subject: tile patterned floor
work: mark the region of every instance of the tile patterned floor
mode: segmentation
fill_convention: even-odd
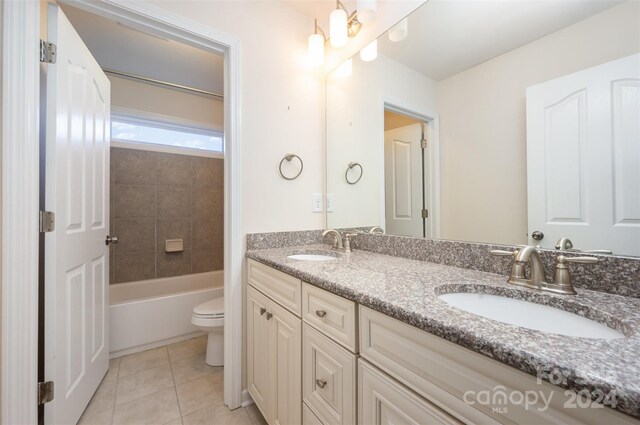
[[[97,390],[79,422],[79,425],[181,425],[266,425],[266,422],[255,405],[230,411],[223,403],[223,367],[209,367],[204,360],[206,348],[206,335],[182,342],[111,360],[109,370]]]

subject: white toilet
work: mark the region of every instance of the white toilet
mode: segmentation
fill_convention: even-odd
[[[208,339],[206,357],[206,363],[211,366],[223,366],[224,360],[223,340],[224,320],[224,297],[219,297],[201,304],[194,308],[191,322],[200,329],[208,333]]]

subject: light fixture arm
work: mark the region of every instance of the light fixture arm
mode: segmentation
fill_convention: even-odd
[[[326,35],[326,34],[318,24],[318,22],[317,18],[315,18],[314,23],[315,27],[314,30],[314,34],[320,34],[323,38],[326,44],[329,40],[329,39]]]
[[[348,30],[348,34],[350,38],[354,38],[359,32],[362,26],[362,24],[358,21],[357,14],[357,9],[350,13],[349,12],[344,5],[340,0],[336,0],[336,9],[342,9],[347,13],[348,17],[347,22]]]

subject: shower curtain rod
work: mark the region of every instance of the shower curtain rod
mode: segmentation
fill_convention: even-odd
[[[102,68],[103,72],[116,76],[144,82],[168,87],[192,92],[202,95],[213,97],[221,100],[225,99],[223,95],[200,89],[169,82],[154,79],[133,74],[128,73],[105,68]]]

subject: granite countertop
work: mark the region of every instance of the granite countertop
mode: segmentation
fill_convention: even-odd
[[[617,401],[617,409],[640,419],[640,299],[587,290],[577,289],[578,295],[557,295],[507,284],[505,276],[496,274],[390,256],[357,250],[330,261],[305,261],[289,259],[288,255],[302,253],[335,253],[326,245],[301,246],[247,251],[248,257],[321,288],[366,306],[523,371],[549,381],[550,373],[554,376],[553,382],[558,383],[558,372],[563,376],[561,386],[577,390],[599,390],[606,394],[614,391]],[[442,294],[452,292],[479,292],[506,296],[552,306],[599,321],[625,334],[626,338],[607,340],[565,336],[527,329],[487,319],[453,307],[438,298]]]

